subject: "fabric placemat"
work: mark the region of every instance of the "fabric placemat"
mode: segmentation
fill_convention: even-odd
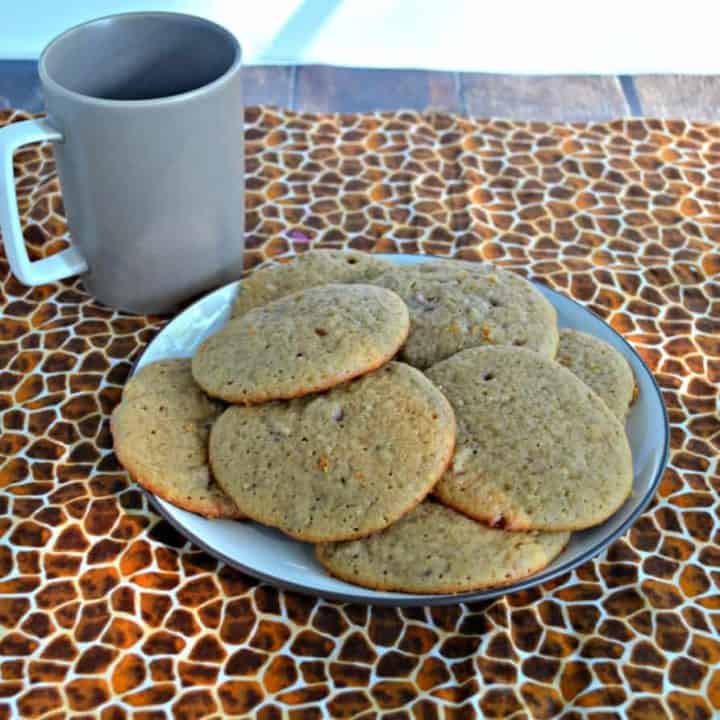
[[[631,531],[599,558],[539,588],[484,603],[398,610],[331,603],[275,589],[236,572],[194,548],[156,515],[113,457],[107,422],[134,360],[165,321],[115,312],[92,302],[78,281],[28,288],[10,276],[4,255],[0,257],[0,534],[0,717],[191,718],[235,715],[261,718],[382,717],[393,718],[554,717],[709,718],[720,714],[720,570],[718,491],[720,344],[720,126],[653,120],[624,120],[606,124],[533,124],[409,112],[355,115],[314,115],[252,107],[247,110],[247,267],[315,245],[492,260],[568,294],[601,315],[639,350],[662,386],[672,426],[672,456],[657,498]],[[26,240],[35,258],[65,247],[67,236],[51,147],[43,146],[24,149],[15,157]],[[28,117],[10,110],[0,114],[2,125]]]

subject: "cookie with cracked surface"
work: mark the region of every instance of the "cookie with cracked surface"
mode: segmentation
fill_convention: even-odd
[[[195,381],[210,395],[232,403],[254,404],[280,399],[290,399],[325,390],[376,369],[390,360],[397,352],[407,337],[409,326],[408,310],[401,298],[391,291],[379,287],[359,284],[355,285],[323,285],[284,297],[231,320],[225,327],[202,343],[191,362]]]
[[[209,447],[211,465],[218,482],[248,516],[300,540],[316,542],[352,539],[370,534],[390,525],[424,499],[444,472],[452,455],[455,438],[455,421],[451,407],[436,387],[421,372],[403,363],[391,362],[381,369],[319,395],[252,406],[235,406],[228,408],[212,428]]]
[[[389,268],[391,264],[366,253],[355,251],[327,250],[310,250],[296,256],[286,263],[279,263],[257,270],[242,280],[238,296],[232,311],[232,317],[238,317],[253,309],[290,294],[313,287],[330,283],[346,284],[370,281]]]
[[[569,540],[569,532],[552,533],[544,532],[513,533],[489,528],[448,507],[426,500],[388,528],[368,537],[348,542],[320,544],[316,546],[316,557],[329,573],[345,581],[378,590],[418,593],[447,593],[464,592],[509,584],[541,570],[561,552]]]
[[[455,410],[458,427],[457,446],[453,464],[434,490],[440,501],[488,525],[516,530],[577,530],[600,523],[615,512],[631,493],[633,474],[631,451],[621,422],[592,390],[564,367],[532,351],[516,348],[474,348],[460,353],[428,370],[428,376],[444,393]]]
[[[192,379],[189,359],[172,359],[153,363],[141,369],[125,386],[121,402],[114,410],[111,417],[111,428],[116,456],[136,482],[154,494],[182,508],[209,518],[242,518],[234,501],[225,494],[214,481],[209,468],[207,447],[210,427],[222,411],[222,406],[207,397]]]
[[[556,361],[570,370],[595,392],[604,401],[617,417],[624,419],[634,399],[635,383],[631,368],[623,356],[609,344],[589,334],[570,329],[561,329]]]
[[[399,293],[409,307],[411,324],[410,334],[400,357],[410,364],[424,369],[467,348],[489,345],[526,347],[550,358],[555,357],[558,341],[557,319],[554,307],[531,283],[520,276],[492,265],[457,261],[442,261],[390,269],[371,282]]]

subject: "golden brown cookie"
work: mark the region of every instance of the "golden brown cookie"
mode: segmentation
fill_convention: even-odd
[[[614,513],[631,493],[633,474],[631,453],[622,424],[599,397],[566,368],[531,351],[517,348],[474,348],[458,354],[428,370],[428,376],[442,390],[455,410],[458,426],[457,448],[452,465],[435,489],[436,496],[446,504],[489,525],[517,530],[576,530],[598,524]]]
[[[392,266],[388,263],[363,252],[334,250],[310,250],[294,257],[288,262],[275,264],[255,271],[242,281],[236,302],[232,312],[232,317],[238,317],[253,309],[290,294],[313,287],[330,283],[348,284],[369,281]]]
[[[207,445],[210,428],[222,410],[221,405],[208,399],[192,379],[189,359],[173,359],[153,363],[140,370],[125,386],[121,403],[115,409],[111,418],[111,428],[116,456],[136,481],[154,494],[182,508],[210,518],[237,518],[242,517],[234,501],[224,494],[212,478],[208,463]]]
[[[411,325],[410,334],[401,354],[402,359],[415,366],[424,369],[464,349],[480,346],[518,346],[534,350],[550,358],[555,357],[558,341],[556,314],[551,303],[529,282],[520,276],[491,265],[454,261],[440,261],[430,263],[392,268],[371,282],[399,293],[409,307]]]
[[[560,341],[556,361],[569,369],[596,393],[604,401],[617,417],[624,419],[634,399],[635,382],[631,368],[623,356],[609,344],[591,335],[571,329],[562,329],[560,333]]]
[[[315,556],[331,574],[345,581],[378,590],[418,593],[456,593],[507,585],[542,569],[560,553],[569,540],[569,532],[552,533],[542,532],[515,533],[491,529],[451,509],[432,501],[424,501],[390,527],[368,537],[347,542],[318,544]]]
[[[256,521],[276,527],[297,539],[314,542],[343,540],[365,536],[390,525],[424,498],[439,479],[451,459],[455,436],[455,420],[447,400],[421,372],[404,364],[391,362],[381,369],[319,395],[252,406],[234,406],[226,410],[214,426],[210,437],[210,461],[217,481],[245,513]]]
[[[253,310],[231,321],[219,332],[202,343],[192,361],[194,379],[207,393],[231,403],[254,404],[277,399],[289,399],[324,390],[376,369],[395,355],[407,337],[409,326],[408,308],[396,294],[383,288],[358,284],[354,285],[323,285],[290,295]]]

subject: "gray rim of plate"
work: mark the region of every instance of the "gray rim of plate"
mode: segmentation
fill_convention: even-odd
[[[618,332],[596,313],[572,298],[536,281],[531,281],[544,293],[549,293],[571,302],[581,309],[597,318],[609,328],[636,359],[652,385],[663,414],[663,451],[656,473],[645,494],[637,502],[636,506],[624,523],[576,558],[549,570],[543,570],[508,586],[454,594],[420,595],[411,600],[402,596],[409,593],[398,593],[396,599],[393,592],[387,592],[387,598],[363,598],[362,593],[366,588],[357,585],[358,595],[351,595],[338,592],[319,592],[313,588],[287,581],[251,568],[217,550],[189,531],[163,508],[152,493],[141,488],[160,516],[182,535],[199,548],[245,574],[279,588],[311,596],[344,602],[396,607],[437,606],[494,599],[505,595],[524,590],[549,581],[569,572],[597,556],[631,527],[653,499],[669,460],[669,421],[661,390],[655,377],[634,347]],[[424,255],[405,255],[399,254],[375,254],[375,256],[390,262],[399,258],[424,258],[419,262],[454,259]],[[134,375],[139,362],[154,340],[167,331],[167,325],[153,339],[133,363],[130,376]],[[224,290],[225,285],[205,295],[184,308],[181,314],[201,303],[210,295]]]

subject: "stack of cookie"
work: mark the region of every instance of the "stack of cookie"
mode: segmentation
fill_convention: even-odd
[[[137,481],[162,498],[207,517],[246,518],[272,526],[299,540],[316,543],[318,559],[329,572],[350,582],[377,589],[427,593],[458,592],[510,583],[545,567],[567,544],[570,532],[602,522],[622,505],[632,486],[632,459],[622,422],[631,402],[634,384],[630,368],[619,353],[597,339],[568,329],[559,333],[553,306],[524,278],[491,266],[447,261],[399,268],[360,252],[310,251],[290,262],[258,271],[245,280],[229,323],[200,346],[194,358],[164,361],[145,367],[129,382],[111,420],[117,456]]]

